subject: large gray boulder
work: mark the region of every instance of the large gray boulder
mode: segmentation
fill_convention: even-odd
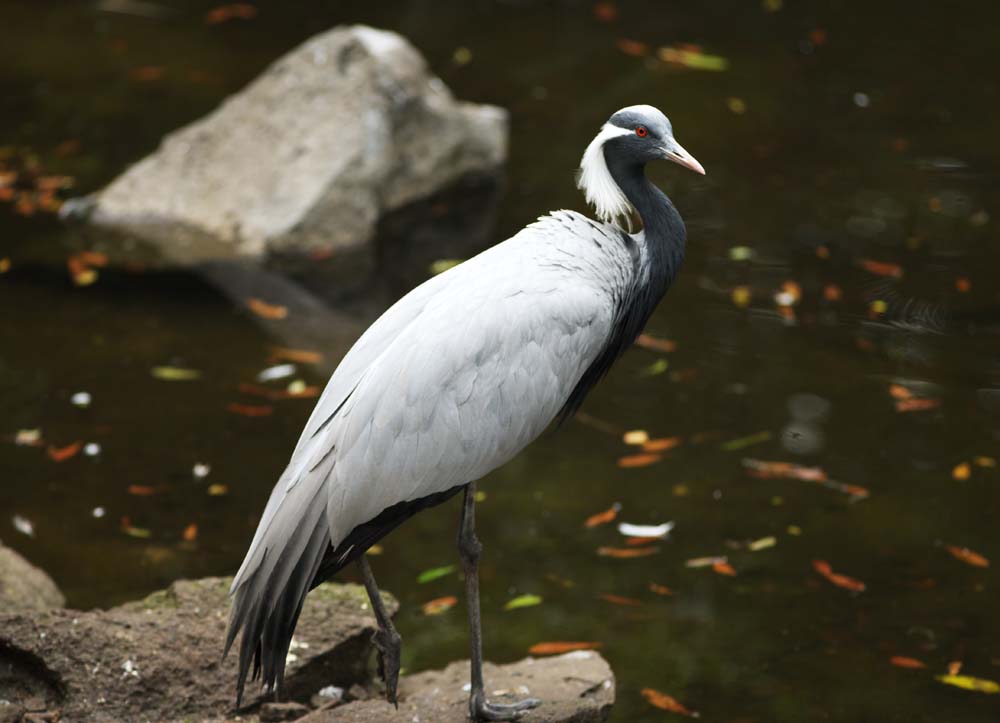
[[[34,566],[12,549],[5,547],[0,541],[0,613],[50,609],[65,606],[65,598],[51,578],[42,570]]]
[[[66,204],[64,213],[150,241],[160,259],[175,263],[264,255],[270,252],[299,254],[360,248],[368,241],[381,214],[428,196],[472,172],[495,172],[506,158],[507,114],[500,108],[456,101],[440,79],[430,74],[422,56],[400,35],[360,25],[336,28],[308,40],[271,65],[263,74],[208,116],[169,135],[156,152],[135,164],[99,194]]]

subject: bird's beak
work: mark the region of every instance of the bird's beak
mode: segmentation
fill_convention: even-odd
[[[701,175],[705,175],[705,170],[698,160],[696,159],[678,143],[672,138],[664,150],[664,158],[668,159]]]

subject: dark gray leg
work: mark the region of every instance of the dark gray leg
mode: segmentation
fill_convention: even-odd
[[[516,719],[523,712],[541,705],[541,700],[530,698],[510,704],[496,704],[488,702],[485,696],[482,669],[482,642],[478,574],[478,564],[482,547],[475,533],[475,501],[476,483],[469,483],[465,489],[458,543],[465,578],[471,645],[471,688],[469,704],[470,714],[473,720],[499,721]]]
[[[379,651],[380,671],[385,682],[387,700],[398,708],[397,689],[400,667],[401,638],[394,627],[380,595],[377,585],[366,556],[362,555],[357,561],[379,628],[372,638],[373,643]]]

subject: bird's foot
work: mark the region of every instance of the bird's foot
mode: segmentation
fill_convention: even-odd
[[[379,668],[386,687],[386,700],[398,708],[397,693],[400,665],[401,637],[394,629],[386,630],[381,628],[372,636],[372,641],[379,652]]]
[[[473,694],[470,698],[470,713],[473,721],[506,721],[517,720],[524,713],[541,705],[541,700],[534,698],[529,698],[509,704],[491,703],[482,696]]]

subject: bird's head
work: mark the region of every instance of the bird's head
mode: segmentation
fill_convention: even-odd
[[[647,162],[660,159],[670,160],[703,175],[705,171],[701,164],[675,140],[669,119],[660,110],[648,105],[636,105],[621,109],[612,115],[588,146],[581,161],[577,184],[602,220],[609,222],[620,216],[627,216],[631,209],[631,205],[609,169],[609,163],[614,167],[632,169],[639,173]]]

